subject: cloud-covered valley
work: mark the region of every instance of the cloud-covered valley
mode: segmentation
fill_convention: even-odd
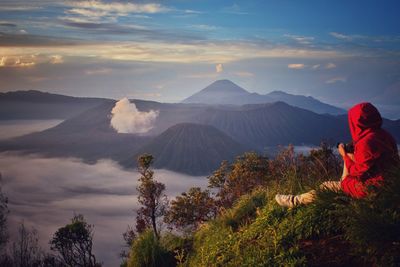
[[[138,176],[137,172],[124,170],[116,163],[109,160],[103,160],[91,165],[86,164],[77,159],[71,158],[43,158],[39,156],[24,156],[8,153],[0,153],[0,171],[2,175],[2,186],[4,194],[9,198],[10,213],[8,219],[12,240],[19,222],[24,221],[26,225],[35,227],[39,233],[41,247],[48,249],[48,242],[58,228],[68,223],[74,213],[83,213],[88,222],[95,225],[94,250],[100,260],[104,262],[106,266],[115,266],[119,264],[118,254],[121,250],[123,245],[122,234],[129,224],[134,225],[135,213],[138,206],[136,188]],[[155,175],[157,180],[166,184],[168,197],[171,197],[185,191],[190,187],[195,186],[205,187],[207,182],[206,177],[194,177],[163,170],[155,170]]]

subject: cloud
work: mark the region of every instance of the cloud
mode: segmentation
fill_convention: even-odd
[[[351,36],[335,32],[330,32],[329,34],[334,37],[341,40],[352,40],[353,38]]]
[[[187,27],[192,28],[199,30],[208,31],[212,31],[217,29],[217,27],[212,25],[201,24],[197,24],[195,25],[191,25]]]
[[[54,127],[55,126],[62,122],[62,120],[18,120],[16,121],[0,120],[0,140],[14,137],[36,132],[42,131],[48,128]],[[1,168],[0,171],[1,173]]]
[[[170,11],[170,9],[160,4],[156,3],[148,3],[142,4],[144,3],[119,2],[105,3],[107,2],[90,0],[88,1],[77,1],[69,2],[66,4],[76,8],[85,9],[93,11],[101,11],[109,13],[115,13],[118,15],[126,15],[130,13],[142,13],[149,14],[162,13]]]
[[[288,68],[291,69],[304,69],[306,67],[305,64],[301,64],[296,63],[292,64],[288,64]]]
[[[22,68],[23,68],[36,66],[36,64],[34,55],[30,56],[25,56],[9,57],[5,56],[1,57],[0,62],[0,67]]]
[[[347,35],[342,33],[334,32],[330,32],[329,34],[337,39],[347,41],[352,41],[356,39],[370,39],[372,40],[377,38],[375,37],[367,36],[355,34],[351,35]]]
[[[60,18],[64,20],[79,22],[116,22],[118,17],[125,16],[132,14],[149,14],[164,13],[172,10],[158,3],[143,3],[121,2],[109,2],[89,0],[90,1],[70,1],[65,3],[66,7],[71,7],[64,12],[66,16]]]
[[[220,63],[215,66],[217,74],[218,73],[222,73],[224,70],[223,64]]]
[[[0,21],[0,27],[9,27],[13,28],[17,27],[17,24],[11,22],[5,21]]]
[[[331,84],[339,82],[345,83],[347,80],[347,78],[345,77],[335,77],[326,81],[327,84]]]
[[[60,55],[66,57],[86,57],[122,61],[162,62],[191,63],[211,62],[218,64],[247,59],[262,58],[305,58],[309,59],[318,58],[333,58],[346,56],[342,52],[331,50],[323,50],[283,46],[259,42],[231,41],[221,40],[212,42],[187,35],[179,35],[172,33],[141,29],[134,27],[121,25],[92,23],[74,23],[74,27],[79,27],[106,34],[135,34],[139,40],[135,41],[106,41],[102,42],[68,38],[55,38],[47,36],[0,34],[0,56],[10,56],[32,54],[49,55]]]
[[[108,68],[98,68],[94,69],[89,69],[85,71],[85,74],[90,75],[101,75],[108,74],[112,72],[112,69]]]
[[[316,64],[311,67],[313,70],[319,69],[321,65],[320,64]]]
[[[127,225],[133,225],[138,205],[136,188],[139,175],[135,170],[124,170],[115,162],[108,160],[102,160],[90,166],[77,159],[71,158],[43,158],[39,156],[25,156],[7,153],[0,153],[0,167],[3,179],[2,188],[9,200],[10,213],[8,217],[8,223],[11,234],[11,240],[14,240],[16,227],[23,220],[29,226],[33,226],[38,230],[40,243],[43,248],[49,249],[48,242],[58,228],[68,223],[74,212],[83,214],[89,223],[94,224],[94,251],[99,260],[103,262],[105,266],[117,266],[120,262],[118,255],[123,245],[122,233],[126,230]],[[190,187],[195,186],[206,187],[208,180],[204,177],[195,177],[164,170],[155,170],[155,179],[165,184],[167,195],[171,198],[185,191]]]
[[[323,67],[326,69],[331,69],[336,68],[336,65],[333,63],[328,63]]]
[[[50,57],[50,63],[53,64],[60,64],[64,62],[64,60],[62,56],[60,55],[54,55]]]
[[[138,111],[135,104],[130,102],[127,98],[123,98],[115,104],[111,112],[112,115],[111,120],[111,126],[119,133],[145,133],[152,129],[154,125],[155,119],[158,117],[159,111],[150,110],[149,112],[142,112]]]
[[[289,38],[295,41],[300,44],[307,45],[311,44],[314,39],[316,38],[312,37],[302,36],[297,35],[285,34],[284,36]]]

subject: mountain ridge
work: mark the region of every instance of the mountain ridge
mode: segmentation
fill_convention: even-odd
[[[191,103],[216,104],[226,104],[236,105],[253,104],[270,103],[278,101],[282,101],[294,106],[310,110],[317,113],[322,114],[326,113],[336,115],[346,113],[346,111],[340,108],[322,102],[310,96],[296,95],[291,94],[281,91],[274,91],[267,94],[251,93],[229,80],[217,80],[205,88],[183,100],[182,103]]]

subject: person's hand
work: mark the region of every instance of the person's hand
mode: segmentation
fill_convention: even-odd
[[[339,154],[344,158],[346,154],[344,145],[342,142],[340,145],[339,143],[338,150]]]

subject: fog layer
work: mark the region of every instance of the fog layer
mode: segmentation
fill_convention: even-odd
[[[4,194],[9,198],[9,207],[11,211],[8,218],[10,230],[13,235],[19,222],[24,221],[27,225],[35,227],[39,231],[41,245],[48,249],[48,242],[58,228],[68,223],[74,213],[83,213],[88,222],[95,225],[94,250],[100,261],[104,262],[106,266],[119,266],[118,254],[122,248],[123,242],[121,234],[126,230],[128,224],[134,225],[135,211],[138,207],[136,190],[137,180],[139,176],[137,172],[124,170],[115,162],[108,160],[102,160],[93,165],[84,164],[79,160],[71,158],[43,158],[39,156],[21,156],[17,154],[0,153],[0,168],[3,178],[2,182]],[[166,184],[168,196],[172,197],[185,191],[190,187],[195,186],[205,187],[207,182],[205,177],[192,177],[164,170],[155,170],[155,178],[159,181]]]

